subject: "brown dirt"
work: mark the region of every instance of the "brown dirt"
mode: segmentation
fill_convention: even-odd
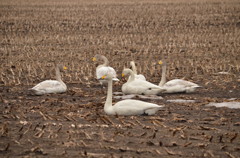
[[[204,157],[235,158],[240,157],[240,109],[205,107],[210,102],[218,102],[229,101],[233,98],[240,103],[239,56],[239,2],[234,0],[228,1],[190,1],[186,0],[166,2],[162,1],[132,1],[128,0],[117,3],[113,1],[73,1],[67,2],[62,0],[55,3],[46,1],[25,1],[15,5],[13,1],[2,2],[1,26],[0,73],[0,157],[162,157]],[[192,94],[163,94],[163,100],[154,100],[146,99],[144,100],[166,106],[154,116],[107,116],[102,109],[106,98],[106,89],[102,89],[94,77],[95,65],[90,59],[97,53],[103,54],[108,57],[112,66],[117,69],[119,76],[124,65],[129,65],[129,61],[134,59],[138,65],[139,72],[145,75],[149,81],[157,84],[160,77],[160,72],[154,63],[161,57],[165,56],[169,63],[169,79],[183,77],[204,86]],[[52,77],[50,69],[56,60],[68,66],[69,70],[63,74],[63,79],[68,86],[68,91],[63,94],[52,94],[41,96],[33,96],[28,94],[27,89],[39,82]],[[170,99],[195,99],[197,103],[176,103],[166,102]],[[119,83],[114,85],[114,92],[119,92],[124,81],[122,79]],[[216,74],[220,71],[228,71],[229,74]],[[113,98],[114,103],[119,101]]]
[[[32,157],[41,156],[52,157],[57,156],[74,157],[78,156],[82,157],[86,156],[93,157],[160,157],[158,156],[168,157],[239,157],[240,143],[240,135],[239,130],[240,122],[239,118],[240,110],[224,108],[205,107],[204,105],[213,101],[225,101],[230,98],[239,97],[239,91],[235,91],[227,94],[223,90],[219,89],[214,92],[206,93],[207,89],[201,89],[197,92],[193,94],[181,94],[163,95],[164,100],[145,100],[166,106],[154,116],[108,116],[103,113],[103,104],[105,100],[105,94],[98,84],[92,85],[87,88],[83,85],[69,84],[69,91],[64,94],[54,94],[43,96],[32,96],[27,94],[23,90],[29,87],[1,87],[3,100],[1,107],[1,133],[0,154],[3,156],[28,156]],[[198,101],[197,103],[170,103],[165,101],[168,99],[194,99]]]

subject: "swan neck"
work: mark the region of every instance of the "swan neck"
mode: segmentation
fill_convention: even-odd
[[[60,70],[58,66],[57,65],[55,69],[56,73],[56,80],[62,82],[61,77]]]
[[[132,66],[132,70],[134,74],[137,74],[137,70],[135,64],[133,62]]]
[[[161,82],[160,80],[159,86],[163,86],[166,82],[166,65],[165,63],[162,67],[162,71]]]
[[[109,64],[109,63],[108,59],[104,56],[102,56],[102,60],[104,61],[103,65],[106,66],[110,65]]]
[[[107,108],[112,107],[112,80],[108,80],[108,85],[107,96],[106,101],[104,107],[104,109],[109,109]]]
[[[129,80],[127,81],[130,82],[132,81],[135,80],[135,75],[133,71],[129,70],[130,76]]]

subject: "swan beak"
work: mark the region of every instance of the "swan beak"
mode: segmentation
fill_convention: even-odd
[[[100,78],[104,79],[106,78],[106,75],[105,75]]]
[[[93,56],[92,61],[96,61],[96,58],[94,57]]]
[[[65,66],[62,68],[65,70],[67,70],[67,67]]]
[[[158,63],[160,65],[164,64],[163,63],[161,59]]]
[[[126,76],[124,75],[126,74],[122,73],[122,77]]]

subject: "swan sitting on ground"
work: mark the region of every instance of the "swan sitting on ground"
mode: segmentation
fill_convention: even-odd
[[[122,92],[125,94],[132,94],[149,95],[155,95],[159,94],[164,91],[164,88],[161,87],[144,80],[136,79],[134,74],[132,70],[130,69],[124,69],[122,73],[122,77],[123,77],[130,74],[130,77],[127,82],[123,84],[122,88]]]
[[[146,80],[145,76],[141,74],[137,74],[137,69],[135,65],[135,62],[133,61],[131,61],[130,64],[131,67],[130,67],[134,73],[136,79],[145,80],[146,82]],[[130,77],[129,76],[129,78],[130,78]]]
[[[119,81],[119,78],[118,80],[116,72],[112,67],[108,66],[109,62],[107,58],[105,56],[97,54],[97,55],[94,56],[92,60],[95,61],[99,60],[103,60],[105,62],[102,64],[97,66],[96,71],[96,76],[99,81],[101,85],[106,84],[107,84],[107,81],[101,79],[101,77],[108,74],[109,73],[111,73],[113,76],[113,81]]]
[[[166,81],[166,69],[167,65],[165,61],[159,61],[159,64],[162,65],[162,75],[161,80],[159,84],[159,86],[164,88],[167,90],[162,93],[190,93],[194,92],[197,88],[202,87],[198,85],[189,81],[188,81],[181,79],[174,79],[167,82]]]
[[[61,65],[57,65],[55,68],[56,74],[56,80],[46,80],[42,82],[41,82],[35,86],[33,88],[29,89],[29,91],[36,95],[40,95],[52,93],[62,93],[66,92],[67,88],[66,84],[62,81],[60,71],[66,70],[67,69],[66,67]]]
[[[130,99],[124,100],[117,102],[113,107],[112,102],[112,74],[108,74],[107,76],[102,76],[102,79],[105,79],[108,83],[108,88],[106,101],[104,105],[104,112],[108,115],[145,115],[143,114],[149,115],[153,115],[159,110],[163,107],[153,103],[150,103],[138,100],[134,100]]]

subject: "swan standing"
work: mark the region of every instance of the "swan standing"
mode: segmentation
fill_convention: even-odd
[[[167,90],[162,93],[190,93],[194,92],[197,88],[202,87],[197,84],[193,83],[192,82],[181,79],[174,79],[167,82],[166,77],[166,69],[167,65],[165,61],[159,61],[159,64],[162,65],[162,75],[161,80],[159,84],[159,86],[164,88]]]
[[[122,92],[125,94],[132,94],[149,95],[155,95],[159,94],[165,90],[165,89],[161,87],[144,80],[136,79],[134,74],[132,70],[130,69],[124,69],[122,73],[122,77],[124,77],[126,75],[130,74],[130,76],[127,82],[122,85]]]
[[[104,112],[108,115],[141,115],[145,114],[150,115],[154,115],[157,111],[163,107],[156,104],[146,102],[138,100],[134,100],[130,99],[124,100],[117,102],[113,107],[112,102],[112,74],[108,74],[107,76],[102,76],[102,79],[104,79],[108,82],[108,86],[107,95],[106,101],[104,105]]]
[[[60,71],[66,70],[67,68],[67,67],[60,65],[56,65],[55,69],[56,73],[56,80],[46,80],[41,82],[35,86],[33,88],[29,89],[29,91],[36,95],[40,95],[52,93],[62,93],[66,92],[67,88],[66,84],[62,81]]]
[[[99,60],[103,60],[105,62],[102,64],[97,66],[96,71],[96,76],[99,81],[101,85],[106,84],[107,84],[107,81],[101,79],[101,77],[108,74],[109,73],[111,73],[113,76],[113,81],[119,81],[119,79],[117,77],[116,71],[111,67],[107,65],[109,65],[109,61],[108,60],[105,56],[97,54],[97,55],[94,56],[92,60],[95,61]]]
[[[146,80],[145,76],[141,74],[137,74],[137,69],[135,65],[135,62],[133,61],[131,61],[130,64],[131,67],[130,67],[134,73],[136,79],[145,80],[146,82]]]

